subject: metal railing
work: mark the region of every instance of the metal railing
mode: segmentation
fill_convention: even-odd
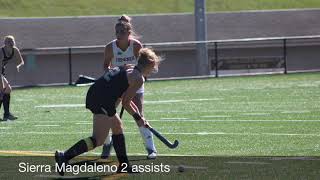
[[[260,42],[265,41],[273,41],[275,40],[282,41],[281,45],[277,44],[268,44],[264,46],[268,46],[277,46],[282,48],[282,58],[284,62],[284,74],[288,73],[287,55],[288,51],[288,41],[295,40],[305,40],[302,42],[291,43],[290,46],[315,45],[320,45],[320,35],[315,35],[313,36],[301,36],[277,37],[255,38],[234,39],[222,40],[194,41],[176,42],[147,43],[144,44],[145,47],[151,47],[156,50],[163,51],[186,50],[195,49],[195,45],[200,44],[206,44],[208,47],[208,49],[213,49],[214,53],[215,71],[215,77],[219,77],[219,71],[218,64],[221,57],[219,57],[220,49],[224,48],[228,48],[228,46],[233,46],[230,48],[237,48],[238,45],[235,46],[234,44],[245,43],[250,43],[243,46],[252,47],[256,47],[263,46],[265,44]],[[73,84],[73,55],[78,53],[93,52],[99,52],[104,53],[103,49],[106,45],[98,45],[96,46],[81,46],[59,47],[36,48],[32,49],[23,49],[20,51],[24,54],[28,54],[30,53],[37,54],[48,54],[52,53],[63,54],[68,53],[68,67],[69,84]]]

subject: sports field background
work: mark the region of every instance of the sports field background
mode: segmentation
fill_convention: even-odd
[[[233,155],[248,156],[319,156],[320,92],[320,73],[303,73],[299,74],[251,76],[252,77],[231,77],[193,80],[159,81],[154,81],[146,83],[145,106],[145,114],[151,125],[171,140],[178,139],[181,145],[176,149],[170,150],[159,141],[155,141],[160,155],[192,155],[229,156]],[[17,89],[13,91],[11,108],[15,114],[20,117],[17,121],[0,123],[0,140],[1,138],[0,155],[35,155],[44,154],[51,155],[57,149],[64,150],[82,138],[90,136],[92,129],[91,113],[83,107],[88,87],[63,86],[65,87],[52,87]],[[145,155],[141,137],[133,119],[125,113],[123,120],[124,121],[127,150],[130,155]],[[88,155],[100,153],[102,148],[98,148]]]
[[[270,75],[243,77],[232,77],[190,80],[153,81],[146,84],[145,105],[145,114],[151,125],[172,141],[177,139],[181,142],[177,149],[170,150],[155,138],[156,144],[160,158],[151,162],[157,163],[161,162],[178,165],[182,163],[189,165],[198,164],[207,166],[204,170],[197,166],[183,174],[179,173],[164,178],[184,179],[193,177],[198,179],[227,177],[235,179],[258,179],[262,178],[271,179],[291,179],[299,177],[303,179],[309,179],[311,174],[318,178],[319,161],[315,159],[289,157],[287,162],[269,160],[260,158],[267,156],[319,156],[320,142],[319,138],[320,112],[320,73],[300,73],[285,75]],[[17,121],[0,122],[0,156],[4,162],[8,162],[4,156],[14,156],[9,158],[20,156],[50,156],[49,163],[53,163],[53,154],[56,149],[64,150],[83,138],[91,136],[92,126],[92,114],[84,108],[85,95],[88,87],[61,86],[55,87],[13,89],[11,107],[14,114],[20,117]],[[147,0],[132,1],[134,0],[125,0],[116,3],[112,0],[79,0],[73,1],[51,0],[0,0],[0,17],[38,17],[104,15],[163,13],[192,13],[194,9],[194,0],[155,0],[151,2]],[[320,8],[320,0],[206,0],[208,12],[251,10],[297,9],[304,8]],[[145,157],[146,153],[138,130],[132,118],[126,112],[123,117],[127,149],[130,159],[134,156]],[[6,176],[6,168],[15,168],[17,163],[13,160],[12,164],[0,163],[1,168],[0,179],[15,179],[11,175],[18,174],[16,169],[7,171],[10,178],[1,178]],[[156,178],[162,174],[144,174],[140,176],[129,176],[133,179],[139,179],[143,176],[147,179]],[[102,148],[97,148],[85,155],[100,155]],[[246,156],[259,156],[258,159],[240,159]],[[175,156],[185,156],[180,161]],[[206,170],[211,171],[210,176],[206,176]],[[234,162],[233,156],[241,160]],[[210,156],[202,159],[197,156]],[[141,162],[149,165],[151,161]],[[61,178],[55,174],[52,178]],[[31,157],[35,159],[40,157]]]
[[[76,16],[99,15],[117,15],[125,13],[128,14],[138,14],[161,13],[183,13],[188,12],[190,13],[194,11],[194,0],[153,0],[151,4],[149,0],[124,0],[120,1],[110,0],[75,0],[71,1],[59,0],[0,0],[0,16],[5,17],[37,17],[60,16]],[[309,8],[320,8],[320,1],[316,0],[206,0],[206,8],[208,12],[227,11],[254,10],[288,9]]]

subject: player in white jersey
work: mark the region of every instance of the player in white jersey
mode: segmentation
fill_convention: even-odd
[[[105,51],[105,56],[104,67],[107,71],[110,67],[121,66],[133,66],[137,64],[137,60],[139,55],[139,51],[142,47],[142,44],[138,40],[134,38],[136,36],[133,30],[131,22],[131,18],[123,14],[118,20],[117,24],[115,25],[116,39],[107,44]],[[137,124],[139,128],[141,134],[144,141],[145,147],[148,153],[147,158],[152,159],[156,158],[157,152],[154,143],[152,134],[150,130],[144,126],[140,126]],[[142,84],[142,87],[137,91],[136,95],[133,99],[133,101],[139,109],[141,115],[143,116],[144,87]],[[110,154],[110,148],[111,150],[112,142],[110,136],[108,136],[103,147],[103,151],[101,155],[102,158],[108,158]]]

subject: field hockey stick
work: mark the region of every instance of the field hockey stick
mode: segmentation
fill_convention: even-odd
[[[124,107],[122,105],[120,113],[120,117],[121,119],[124,111]]]
[[[151,127],[149,125],[148,128],[161,142],[162,142],[168,147],[172,149],[176,148],[179,144],[179,141],[177,140],[174,141],[174,143],[172,143],[157,131]]]
[[[179,144],[179,141],[177,140],[174,141],[174,143],[172,143],[162,135],[156,130],[151,127],[152,126],[147,126],[148,129],[162,142],[168,147],[172,149],[176,148]],[[123,114],[124,109],[122,106],[120,114],[120,118],[121,118]]]
[[[83,75],[79,75],[79,77],[75,83],[75,85],[81,85],[79,86],[84,85],[90,84],[95,82],[96,80],[95,78]]]

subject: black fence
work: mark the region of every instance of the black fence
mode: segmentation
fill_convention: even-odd
[[[196,44],[205,44],[208,50],[208,58],[210,74],[206,74],[207,76],[218,77],[226,75],[241,74],[253,69],[261,73],[266,69],[271,69],[271,72],[277,71],[286,74],[291,72],[310,71],[318,71],[320,68],[319,52],[320,46],[320,36],[302,36],[298,37],[283,37],[261,38],[238,39],[203,41],[172,42],[158,43],[147,43],[143,45],[146,47],[151,47],[166,59],[161,66],[161,71],[151,78],[169,78],[195,76],[199,75],[196,68],[200,61],[197,59]],[[80,46],[76,47],[64,47],[44,48],[28,49],[22,50],[26,64],[25,69],[20,73],[9,73],[8,76],[13,85],[26,85],[49,84],[73,84],[76,80],[79,74],[94,76],[98,76],[103,72],[104,46]]]

